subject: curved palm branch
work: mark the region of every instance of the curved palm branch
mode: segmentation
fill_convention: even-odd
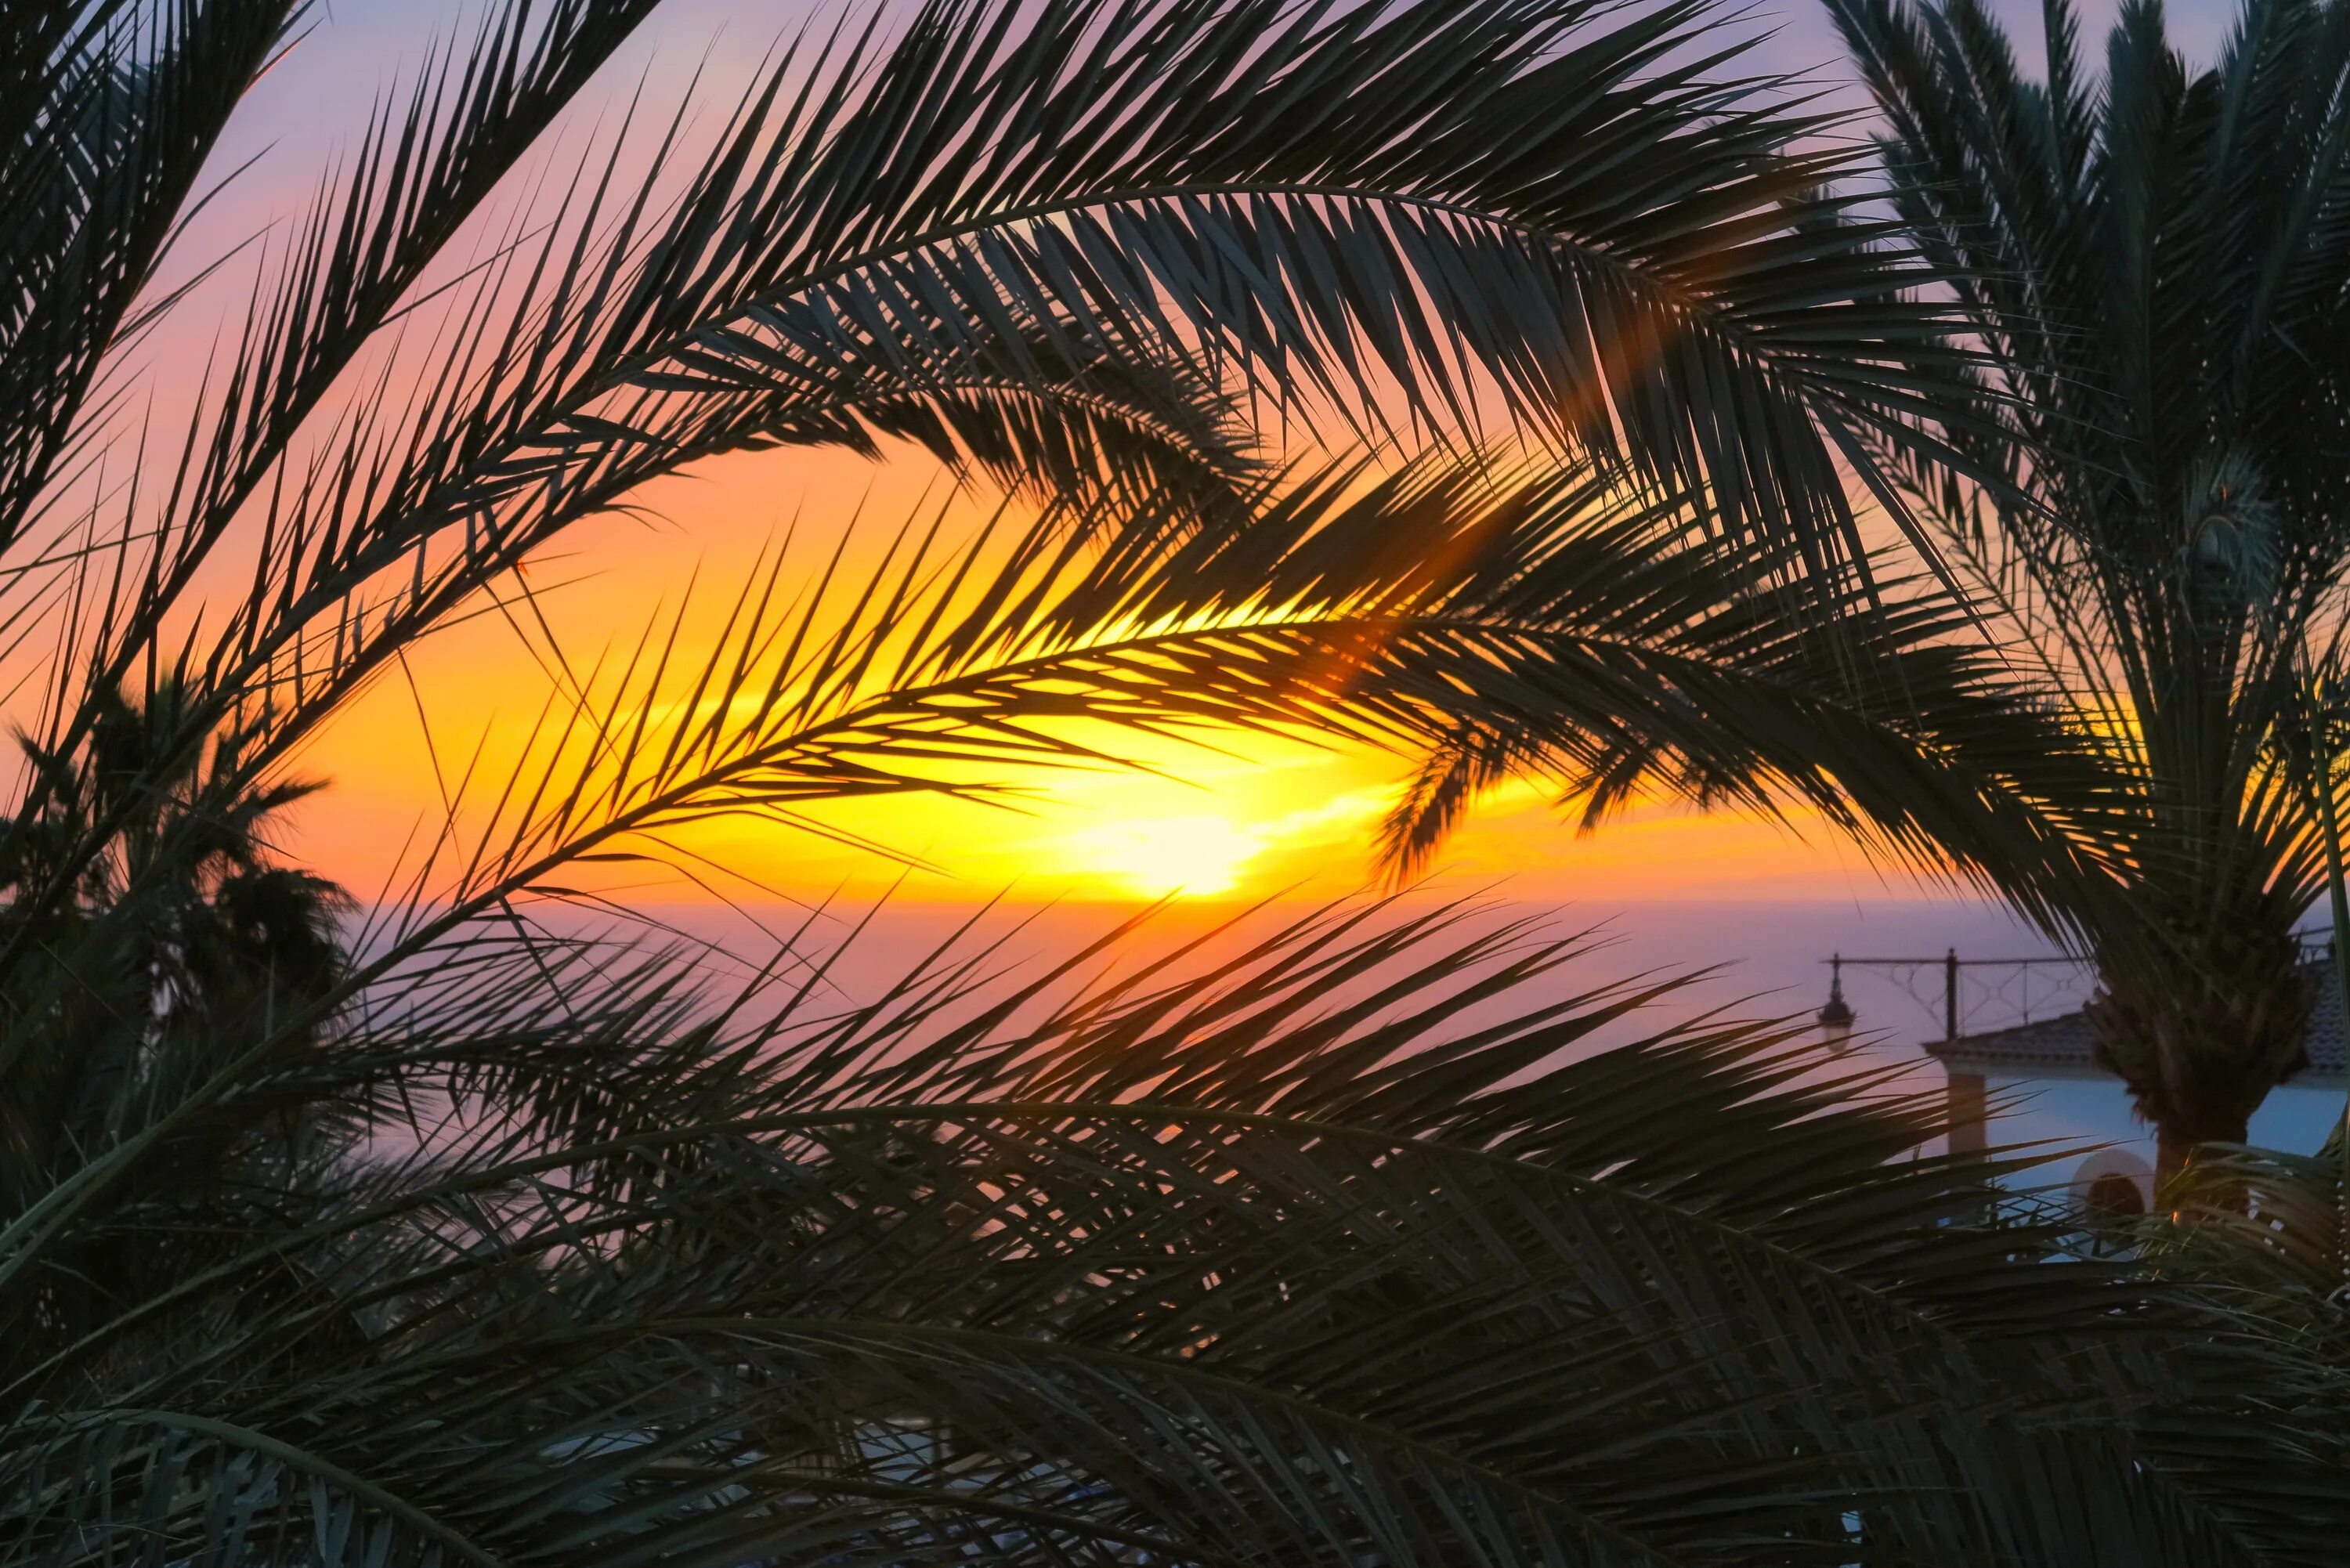
[[[1255,483],[1232,423],[1233,386],[1289,407],[1464,430],[1488,395],[1579,454],[1705,490],[1722,525],[1818,566],[1849,552],[1830,438],[1888,418],[1915,371],[1878,379],[1877,338],[1919,334],[1931,316],[1895,298],[1905,264],[1811,193],[1833,158],[1794,150],[1807,124],[1684,51],[1709,14],[1692,3],[1635,17],[1587,0],[1296,9],[1265,1],[930,5],[899,32],[811,34],[785,47],[704,149],[622,128],[549,209],[525,204],[500,238],[490,202],[649,5],[570,0],[536,16],[504,10],[378,112],[350,164],[267,268],[237,341],[210,374],[171,473],[117,497],[62,452],[104,452],[113,394],[159,302],[138,304],[169,232],[120,250],[123,282],[63,337],[22,331],[6,347],[43,430],[0,534],[21,552],[4,624],[16,642],[54,634],[37,749],[69,764],[92,743],[87,691],[130,691],[167,671],[184,731],[159,757],[221,749],[220,798],[269,786],[296,746],[395,658],[571,523],[698,459],[744,446],[913,435],[951,458],[1087,493],[1125,511],[1170,490],[1207,514]],[[282,36],[290,7],[219,0],[151,22],[99,4],[53,48],[55,93],[98,79],[140,86],[117,129],[140,145],[203,148],[218,132],[189,95],[220,90],[215,40]],[[65,908],[131,820],[118,808],[78,822],[11,894],[23,910]],[[36,768],[0,837],[55,836],[74,808]],[[225,547],[258,536],[248,592],[203,616],[192,602]],[[109,238],[68,184],[41,207],[75,243]],[[404,383],[400,344],[424,320],[437,361]],[[0,932],[0,971],[34,961],[30,919]],[[184,217],[192,163],[142,198]],[[487,260],[450,276],[459,237],[488,233]]]
[[[1357,470],[1336,469],[1291,485],[1242,527],[1203,531],[1170,544],[1146,523],[1129,523],[1038,631],[1210,614],[1258,647],[1311,644],[1325,666],[1308,672],[1299,695],[1327,704],[1314,718],[1422,759],[1389,819],[1384,848],[1390,867],[1416,869],[1486,789],[1513,776],[1545,781],[1594,827],[1629,797],[1655,791],[1783,819],[1790,802],[1813,809],[1890,858],[1993,884],[2030,865],[2043,888],[2065,888],[2101,875],[2070,805],[2101,783],[2100,758],[2053,703],[1967,636],[1964,617],[1936,596],[1905,597],[1897,580],[1855,585],[1802,607],[1778,590],[1788,568],[1783,552],[1727,546],[1687,502],[1629,493],[1602,474],[1424,463],[1374,481]],[[2059,928],[2071,917],[2053,891],[2034,911]],[[1006,620],[1024,627],[1025,603]]]
[[[1136,370],[1205,355],[1284,405],[1336,404],[1372,429],[1397,396],[1412,423],[1461,426],[1482,395],[1575,448],[1710,493],[1728,526],[1802,540],[1821,562],[1849,555],[1849,522],[1825,435],[1886,422],[1917,373],[1876,376],[1886,334],[1917,339],[1929,315],[1894,297],[1903,264],[1858,225],[1821,228],[1814,190],[1833,159],[1789,150],[1808,125],[1675,60],[1707,14],[1690,4],[1633,18],[1587,0],[1296,10],[1267,1],[930,5],[898,36],[816,35],[786,47],[697,166],[670,140],[640,183],[619,172],[637,140],[627,133],[537,227],[441,292],[455,355],[412,396],[352,379],[537,131],[645,9],[578,0],[532,27],[508,20],[379,118],[347,182],[324,192],[200,412],[151,545],[126,522],[124,580],[146,586],[76,629],[64,666],[134,670],[231,528],[260,520],[267,540],[247,608],[200,659],[224,720],[296,642],[329,628],[366,667],[566,524],[698,456],[797,436],[827,440],[865,422],[968,446],[973,388],[1022,402],[977,438],[1031,460],[1068,444],[1069,410],[1132,401]],[[389,575],[433,584],[396,614],[360,597]],[[1161,422],[1183,406],[1153,397],[1137,413]],[[177,68],[171,39],[148,52]]]

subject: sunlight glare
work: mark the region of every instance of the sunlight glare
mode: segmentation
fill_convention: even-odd
[[[1217,815],[1197,815],[1134,818],[1084,830],[1066,839],[1067,860],[1089,877],[1110,881],[1125,892],[1147,898],[1214,896],[1236,888],[1245,868],[1266,846],[1266,838]]]

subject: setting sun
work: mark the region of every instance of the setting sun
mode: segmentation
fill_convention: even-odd
[[[1117,885],[1121,891],[1144,898],[1211,896],[1230,891],[1238,885],[1246,867],[1268,845],[1265,836],[1216,815],[1201,815],[1130,819],[1078,831],[1066,839],[1068,855],[1095,878]]]

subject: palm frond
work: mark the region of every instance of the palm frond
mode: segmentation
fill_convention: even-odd
[[[556,940],[539,981],[511,925],[482,924],[473,1016],[394,1008],[337,1045],[352,1069],[471,1084],[413,1154],[362,1168],[350,1207],[84,1329],[36,1374],[44,1386],[107,1366],[107,1403],[50,1407],[10,1448],[25,1551],[94,1527],[107,1476],[127,1499],[171,1497],[161,1477],[201,1479],[211,1500],[141,1516],[184,1549],[299,1536],[501,1561],[548,1551],[715,1563],[822,1551],[847,1561],[1047,1560],[1147,1550],[1180,1560],[1349,1561],[1365,1551],[1472,1562],[1832,1561],[1865,1543],[1917,1561],[2122,1562],[2189,1540],[2207,1562],[2320,1562],[2325,1521],[2249,1521],[2221,1504],[2113,1377],[2213,1311],[2093,1267],[2027,1262],[2055,1231],[1968,1229],[1982,1200],[1962,1163],[1885,1164],[1933,1120],[1898,1100],[1865,1111],[1804,1052],[1768,1032],[1711,1024],[1563,1062],[1657,994],[1600,985],[1534,1006],[1509,1001],[1574,959],[1575,947],[1461,909],[1412,919],[1341,909],[1075,990],[1054,971],[1016,981],[958,945],[939,950],[871,1005],[831,1011],[805,985],[672,1015],[676,967]],[[297,1256],[312,1289],[245,1293],[235,1334],[175,1355],[170,1324]],[[644,1097],[552,1122],[483,1116],[497,1100],[565,1090],[629,1052],[601,1081]],[[2025,1328],[2074,1339],[2078,1359],[2016,1358]],[[2218,1377],[2186,1373],[2157,1403],[2222,1400]],[[546,1082],[478,1073],[484,1061],[537,1056]],[[1508,1004],[1489,1027],[1453,1024],[1477,999]],[[2274,1486],[2310,1473],[2280,1444]]]
[[[1898,299],[1902,264],[1863,226],[1814,223],[1824,157],[1786,151],[1806,125],[1667,59],[1704,14],[1684,5],[1635,21],[1575,0],[1285,16],[1264,2],[1165,6],[1066,0],[1026,16],[976,4],[931,6],[892,44],[813,37],[785,51],[698,168],[660,166],[647,180],[685,183],[673,201],[626,186],[618,148],[526,245],[469,284],[452,339],[473,345],[414,401],[368,392],[267,512],[270,546],[249,617],[218,640],[212,680],[229,693],[384,573],[409,574],[432,542],[465,530],[477,584],[576,518],[701,455],[855,424],[859,406],[935,405],[906,429],[930,429],[975,387],[1081,389],[1087,412],[1124,397],[1119,368],[1204,354],[1284,407],[1333,403],[1367,429],[1392,386],[1416,425],[1461,429],[1482,393],[1579,451],[1710,492],[1726,527],[1802,540],[1822,564],[1850,556],[1850,522],[1818,422],[1884,426],[1868,400],[1900,405],[1916,389],[1854,377],[1872,334],[1918,340],[1932,314]],[[428,176],[400,150],[427,134],[432,94],[386,119],[353,181],[288,255],[208,414],[226,442],[197,441],[147,603],[128,618],[100,618],[89,652],[104,668],[129,669],[327,390],[539,116],[484,87],[461,101]],[[551,26],[537,57],[548,103],[570,88],[591,51]],[[1413,111],[1399,119],[1393,86],[1409,80]]]

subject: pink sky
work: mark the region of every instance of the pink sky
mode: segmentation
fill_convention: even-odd
[[[1023,813],[903,800],[840,814],[842,824],[925,862],[902,890],[915,899],[959,902],[1015,888],[1024,896],[1119,901],[1187,889],[1194,897],[1234,899],[1299,884],[1325,893],[1360,885],[1368,872],[1367,837],[1402,767],[1393,757],[1254,746],[1245,759],[1167,753],[1158,760],[1187,783],[1129,774],[1045,778]],[[937,477],[924,459],[873,464],[846,454],[788,452],[729,459],[663,485],[649,501],[658,519],[608,519],[577,530],[542,571],[572,583],[547,600],[567,647],[593,648],[636,632],[659,605],[678,603],[690,580],[730,585],[788,524],[820,534],[858,507],[890,524],[912,512]],[[414,829],[430,832],[440,810],[431,756],[511,746],[546,692],[543,671],[515,633],[494,617],[441,635],[411,659],[415,686],[381,686],[315,744],[304,765],[334,787],[304,810],[296,849],[365,895],[385,873]],[[1506,877],[1513,896],[1539,900],[1911,897],[1916,885],[1875,872],[1835,837],[1657,809],[1586,839],[1560,826],[1539,796],[1519,789],[1492,803],[1447,855],[1450,874],[1479,881]],[[419,59],[426,39],[476,10],[418,0],[338,0],[299,47],[298,64],[265,82],[222,150],[224,162],[259,158],[191,238],[192,254],[261,231],[299,208],[337,144],[348,141],[367,103]],[[833,7],[676,0],[588,94],[566,144],[572,152],[640,83],[655,102],[702,69],[713,113],[773,36]],[[898,869],[851,850],[776,828],[711,826],[692,836],[692,848],[748,878],[742,886],[794,893],[879,886]],[[1824,19],[1814,5],[1760,6],[1752,23],[1780,29],[1765,47],[1771,63],[1839,77]],[[2173,8],[2178,35],[2208,54],[2227,11],[2207,3]],[[151,388],[168,405],[176,368],[194,361],[164,347]],[[2004,0],[2021,36],[2036,36],[2038,5]],[[698,889],[679,881],[642,896],[694,897]],[[2113,8],[2091,5],[2094,26]]]

